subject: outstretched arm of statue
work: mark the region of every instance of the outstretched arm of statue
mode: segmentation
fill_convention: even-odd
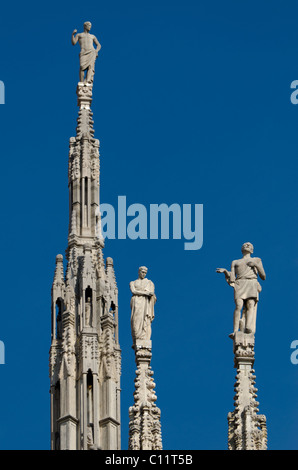
[[[220,273],[224,273],[225,277],[225,278],[227,282],[230,286],[234,287],[235,279],[235,275],[234,266],[232,262],[232,264],[231,271],[226,270],[228,269],[222,268],[218,268],[217,267],[216,272]]]
[[[216,271],[218,273],[224,273],[226,281],[229,283],[230,283],[230,277],[231,273],[224,268],[217,268]]]
[[[71,41],[73,46],[74,45],[77,43],[78,39],[78,34],[76,37],[75,35],[77,32],[77,30],[75,29],[72,34]]]

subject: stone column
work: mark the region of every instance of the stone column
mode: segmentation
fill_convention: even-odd
[[[129,427],[129,450],[162,450],[161,426],[160,419],[160,410],[155,403],[157,399],[154,389],[155,385],[153,378],[153,371],[150,364],[152,356],[151,341],[145,340],[138,340],[133,347],[135,351],[135,359],[137,367],[136,373],[134,399],[134,405],[129,408],[129,416],[130,420]]]
[[[258,415],[257,389],[255,386],[255,370],[253,369],[255,357],[254,347],[255,343],[255,338],[253,333],[248,334],[239,331],[235,333],[233,341],[234,359],[234,366],[237,370],[236,378],[234,403],[235,407],[234,411],[228,414],[228,446],[229,450],[267,450],[267,436],[266,417],[263,415]]]

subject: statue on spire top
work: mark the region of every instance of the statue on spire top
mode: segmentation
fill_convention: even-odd
[[[253,246],[249,241],[243,244],[241,249],[243,257],[240,259],[232,261],[230,272],[223,268],[219,268],[215,271],[219,273],[224,273],[226,280],[230,286],[234,288],[234,298],[235,302],[234,319],[234,331],[229,337],[234,338],[236,333],[239,329],[245,333],[255,333],[256,327],[256,318],[257,306],[261,289],[261,285],[258,281],[258,276],[263,280],[267,279],[265,273],[261,259],[256,257],[250,257],[254,250]],[[242,319],[241,316],[241,310],[242,312]]]
[[[131,326],[133,341],[135,345],[137,341],[150,341],[151,335],[151,323],[154,318],[154,306],[156,301],[156,297],[154,292],[155,288],[153,282],[146,278],[148,268],[144,266],[141,266],[138,271],[138,279],[134,281],[130,282],[130,289],[132,293],[131,304]]]
[[[95,63],[98,53],[101,48],[101,46],[99,42],[95,36],[89,33],[91,26],[91,22],[88,21],[84,23],[84,32],[76,34],[77,32],[76,28],[73,32],[71,40],[74,46],[78,41],[81,48],[80,55],[80,82],[92,83],[94,78],[95,68]],[[93,44],[97,46],[95,50]]]

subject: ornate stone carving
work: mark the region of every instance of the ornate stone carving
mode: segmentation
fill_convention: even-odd
[[[73,314],[75,313],[75,293],[73,287],[69,284],[67,284],[65,289],[65,293],[64,300],[65,309]]]
[[[253,368],[255,358],[254,347],[254,335],[241,332],[236,332],[234,339],[234,365],[237,370],[235,388],[234,386],[235,393],[234,402],[235,410],[228,414],[228,448],[231,450],[267,450],[267,436],[266,419],[264,415],[258,415],[257,389],[255,386],[255,371]]]
[[[95,146],[93,146],[91,152],[91,176],[98,184],[99,182],[100,171],[99,152],[99,148]]]
[[[129,450],[162,450],[161,426],[160,419],[160,410],[155,403],[157,399],[155,391],[155,384],[153,378],[153,372],[150,365],[152,355],[150,349],[140,347],[135,350],[137,368],[136,373],[134,399],[134,405],[129,408],[129,415],[130,419],[129,428]]]

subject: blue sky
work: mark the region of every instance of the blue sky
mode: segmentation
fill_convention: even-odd
[[[136,279],[139,265],[149,266],[148,277],[155,283],[157,300],[153,331],[153,366],[158,405],[161,409],[164,449],[227,449],[227,413],[233,410],[235,372],[230,334],[234,307],[232,290],[215,271],[217,267],[229,267],[232,260],[241,256],[240,247],[247,240],[255,245],[255,255],[261,257],[267,274],[258,309],[255,368],[260,412],[267,416],[269,449],[298,449],[298,366],[290,363],[291,341],[298,339],[298,316],[296,296],[298,259],[297,204],[298,107],[290,103],[291,82],[298,79],[297,1],[213,1],[175,0],[60,2],[53,0],[50,5],[39,2],[7,3],[1,6],[0,31],[0,78],[5,84],[5,105],[0,106],[2,179],[0,187],[2,228],[0,339],[5,343],[6,363],[0,367],[0,449],[48,449],[50,445],[50,404],[48,366],[50,339],[50,296],[56,253],[64,254],[67,243],[68,217],[67,165],[69,137],[75,135],[77,109],[75,89],[78,79],[79,47],[72,48],[70,40],[73,29],[82,30],[84,20],[90,20],[102,46],[96,66],[93,107],[95,135],[101,142],[101,201],[116,205],[118,196],[126,195],[128,204],[204,204],[204,245],[199,251],[185,251],[182,240],[107,240],[104,255],[113,257],[119,291],[120,340],[122,351],[122,449],[128,449],[128,408],[133,402],[135,368],[130,332],[130,281]]]

